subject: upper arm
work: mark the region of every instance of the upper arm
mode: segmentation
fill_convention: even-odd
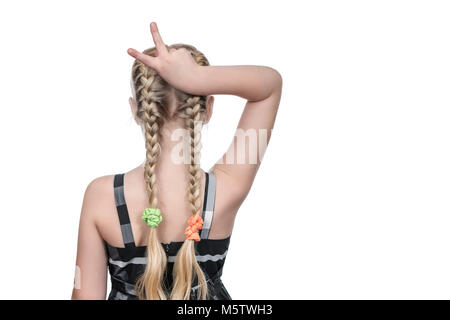
[[[282,87],[282,79],[280,74],[276,72],[274,80],[276,83],[275,88],[266,99],[258,101],[247,101],[231,143],[229,147],[220,160],[213,166],[216,175],[220,176],[225,185],[230,185],[226,190],[231,190],[230,196],[242,201],[245,197],[250,189],[255,177],[271,136],[281,97]]]
[[[105,299],[106,295],[107,269],[107,257],[104,242],[97,229],[96,224],[97,215],[102,211],[102,198],[107,186],[106,177],[102,177],[94,180],[89,184],[85,192],[81,212],[78,236],[78,245],[76,263],[76,268],[75,283],[72,295],[72,299]]]

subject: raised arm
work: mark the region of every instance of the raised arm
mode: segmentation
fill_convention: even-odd
[[[229,181],[231,190],[235,191],[238,197],[245,197],[252,184],[268,143],[270,139],[280,101],[282,90],[282,76],[273,68],[262,66],[208,66],[201,68],[202,90],[201,94],[207,95],[216,94],[229,94],[239,96],[247,100],[231,144],[226,152],[214,167],[216,174],[222,175],[224,179]]]

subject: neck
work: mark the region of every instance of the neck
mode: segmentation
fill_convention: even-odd
[[[186,166],[190,158],[188,154],[186,159],[183,159],[184,151],[183,147],[187,137],[182,135],[187,135],[186,129],[184,127],[180,122],[171,121],[164,124],[164,125],[161,129],[160,144],[161,148],[157,167],[157,171],[168,169],[171,170],[181,170],[186,171]],[[145,159],[140,166],[140,167],[144,167],[145,163]]]

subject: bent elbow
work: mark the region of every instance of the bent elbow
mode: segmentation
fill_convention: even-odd
[[[273,76],[274,86],[277,90],[278,89],[282,88],[283,83],[283,79],[281,73],[277,70],[273,68],[271,68],[273,72]]]

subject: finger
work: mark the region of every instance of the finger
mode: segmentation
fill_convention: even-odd
[[[129,55],[133,57],[146,65],[152,68],[155,68],[155,58],[146,54],[140,52],[132,48],[129,48],[127,51]]]
[[[155,44],[157,51],[164,54],[168,52],[166,47],[162,39],[157,26],[155,22],[152,22],[150,25],[151,32],[153,40]]]

